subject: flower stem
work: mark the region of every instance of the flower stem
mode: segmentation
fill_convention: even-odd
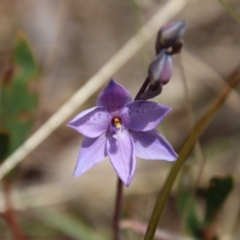
[[[120,178],[118,178],[117,183],[117,190],[116,195],[115,208],[113,220],[113,226],[114,240],[120,240],[120,234],[119,223],[121,214],[122,204],[123,186],[122,182]]]
[[[4,180],[3,183],[3,192],[5,200],[6,207],[6,211],[3,214],[3,216],[8,224],[11,231],[16,240],[26,240],[25,236],[23,235],[14,215],[14,213],[11,207],[10,190],[10,183],[6,180]]]
[[[120,229],[119,225],[121,213],[122,205],[123,188],[123,184],[120,178],[118,178],[117,185],[116,198],[115,203],[115,207],[113,219],[113,228],[114,240],[120,240]],[[150,82],[149,77],[147,77],[144,82],[137,94],[134,100],[137,100],[140,96],[143,92],[144,93]]]
[[[140,89],[137,94],[134,100],[137,100],[141,95],[142,94],[144,93],[150,82],[150,81],[149,77],[147,77]]]

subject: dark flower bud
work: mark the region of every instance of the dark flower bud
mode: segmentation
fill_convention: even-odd
[[[181,39],[185,32],[186,28],[186,26],[185,21],[178,21],[176,22],[172,22],[167,24],[160,28],[159,32],[158,33],[155,46],[156,50],[156,53],[160,53],[159,52],[162,48],[166,48],[171,47]]]
[[[171,55],[170,55],[164,48],[155,58],[151,63],[148,70],[148,76],[152,85],[158,84],[156,83],[159,82],[164,85],[164,84],[168,83],[172,75],[173,68],[172,59]]]
[[[176,43],[174,44],[170,52],[169,51],[170,55],[172,55],[180,53],[184,43],[184,42],[182,39],[180,40]]]

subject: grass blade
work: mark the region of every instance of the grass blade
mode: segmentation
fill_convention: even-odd
[[[185,162],[187,158],[191,152],[193,147],[200,135],[204,130],[217,112],[224,103],[231,92],[232,88],[235,88],[240,81],[240,65],[227,80],[223,87],[220,90],[216,96],[210,104],[208,108],[194,128],[189,135],[185,141],[180,151],[178,159],[173,166],[166,180],[164,185],[159,193],[157,200],[154,207],[144,239],[145,240],[153,240],[155,232],[162,212],[169,196],[174,182],[181,168]]]

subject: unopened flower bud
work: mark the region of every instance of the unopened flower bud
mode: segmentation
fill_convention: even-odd
[[[148,70],[148,75],[151,82],[154,86],[157,82],[164,84],[168,83],[172,75],[173,68],[172,59],[171,55],[164,49],[156,56],[156,57],[151,63]]]
[[[163,48],[167,48],[172,46],[180,40],[184,34],[186,29],[186,26],[185,21],[178,21],[176,22],[172,22],[167,24],[160,28],[159,32],[158,33],[155,46],[157,54]]]

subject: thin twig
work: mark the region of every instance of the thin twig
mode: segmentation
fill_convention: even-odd
[[[187,50],[183,49],[182,53],[181,53],[184,59],[184,68],[188,70],[189,71],[196,71],[200,73],[204,73],[204,77],[202,74],[202,81],[212,89],[216,92],[218,92],[220,88],[225,81],[224,80],[216,71],[203,61],[189,52]],[[239,109],[240,98],[239,93],[234,89],[232,89],[230,94],[227,100],[226,99],[226,104],[229,108],[231,110],[240,116],[240,107]]]
[[[218,0],[222,5],[230,14],[230,15],[236,19],[238,21],[240,21],[240,15],[235,11],[234,10],[234,9],[229,6],[224,0]]]

